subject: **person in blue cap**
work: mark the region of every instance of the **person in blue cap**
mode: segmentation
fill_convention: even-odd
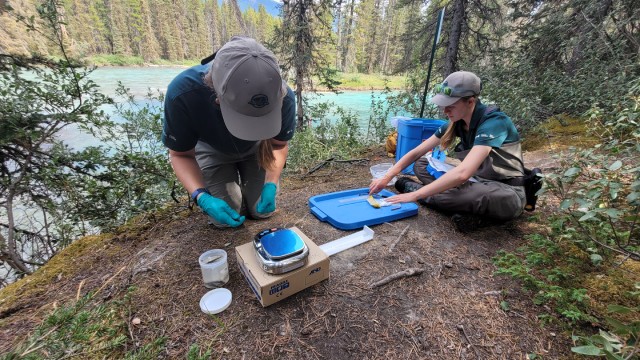
[[[481,80],[477,75],[466,71],[459,71],[451,74],[440,84],[435,87],[436,94],[430,101],[438,105],[449,121],[442,126],[429,138],[401,158],[382,178],[374,180],[370,185],[370,194],[377,193],[403,169],[415,162],[414,171],[422,184],[414,182],[409,178],[400,178],[395,185],[400,194],[384,199],[390,203],[412,202],[418,201],[428,206],[451,214],[455,227],[462,232],[467,232],[486,224],[513,219],[522,213],[526,203],[524,183],[524,167],[519,134],[510,118],[496,107],[483,105],[480,100]],[[460,141],[455,148],[455,155],[462,163],[435,179],[427,170],[428,160],[423,156],[438,146],[443,149],[448,148],[457,137]]]
[[[273,53],[251,38],[235,36],[202,64],[188,69],[178,75],[168,86],[165,102],[162,141],[169,150],[170,161],[176,175],[199,207],[211,217],[211,223],[218,227],[237,227],[244,222],[246,214],[254,218],[266,218],[272,215],[276,208],[276,197],[280,176],[284,167],[288,151],[288,141],[293,137],[295,128],[295,100],[293,92],[283,81],[277,61]]]

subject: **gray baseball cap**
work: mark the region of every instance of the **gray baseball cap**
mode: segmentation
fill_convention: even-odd
[[[214,87],[218,97],[225,125],[232,135],[243,140],[260,140],[273,138],[280,132],[282,121],[282,99],[283,83],[277,61],[273,53],[253,39],[247,37],[235,36],[218,50],[213,61],[211,74]]]
[[[450,74],[442,83],[435,86],[433,91],[437,94],[430,99],[431,102],[439,106],[445,107],[451,105],[463,97],[472,96],[479,96],[481,89],[481,81],[479,77],[471,72],[463,71],[459,71]]]

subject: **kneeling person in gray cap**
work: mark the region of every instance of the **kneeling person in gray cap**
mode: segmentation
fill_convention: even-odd
[[[204,60],[202,64],[183,71],[169,85],[166,93],[162,140],[169,151],[171,164],[178,178],[201,209],[212,218],[212,223],[219,227],[237,227],[245,221],[244,213],[254,218],[265,218],[271,216],[276,208],[276,195],[280,178],[288,152],[288,141],[293,137],[295,128],[295,100],[293,92],[282,80],[279,67],[275,55],[253,39],[245,37],[234,37],[212,56]]]
[[[436,95],[430,100],[439,106],[449,121],[442,126],[428,139],[402,157],[388,172],[384,178],[373,181],[370,186],[371,194],[380,191],[400,171],[415,162],[414,170],[422,185],[402,177],[396,183],[396,188],[402,193],[384,200],[391,203],[418,201],[428,206],[453,214],[452,219],[458,231],[467,232],[495,220],[502,221],[512,219],[520,215],[525,207],[524,167],[518,131],[509,117],[494,106],[486,106],[480,102],[481,79],[471,72],[459,71],[451,74],[440,84],[435,87]],[[455,147],[455,156],[462,161],[459,165],[437,178],[427,171],[428,160],[422,156],[437,146],[445,149],[457,138],[461,140]]]

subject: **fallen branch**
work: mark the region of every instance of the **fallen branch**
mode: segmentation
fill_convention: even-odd
[[[456,326],[458,330],[459,330],[463,333],[464,337],[469,345],[473,350],[477,358],[480,358],[480,356],[476,348],[472,342],[470,340],[463,325],[460,324]]]
[[[395,247],[407,232],[409,228],[409,226],[408,224],[400,234],[397,239],[393,242],[389,249],[389,253],[393,251]]]
[[[371,289],[382,286],[395,280],[400,279],[406,277],[418,275],[422,274],[425,270],[422,268],[408,268],[408,269],[395,273],[384,278],[370,285],[369,288]]]

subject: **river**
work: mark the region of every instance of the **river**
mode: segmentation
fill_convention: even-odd
[[[160,92],[165,93],[168,85],[175,76],[185,69],[185,67],[100,67],[91,73],[90,78],[99,86],[102,93],[108,96],[115,98],[119,80],[126,87],[133,96],[141,102],[145,102],[149,91],[155,93]],[[331,110],[340,107],[357,116],[359,125],[364,129],[368,123],[371,112],[372,94],[379,100],[385,100],[386,96],[382,90],[370,91],[343,91],[338,94],[331,92],[321,92],[316,96],[311,96],[308,101],[312,105],[324,102],[332,102]],[[82,133],[75,127],[67,127],[59,134],[59,138],[68,143],[72,148],[81,149],[91,144],[95,144],[95,140],[90,135]],[[113,114],[113,107],[108,106],[103,109],[109,114]],[[337,121],[337,115],[331,114],[326,117],[332,121]],[[407,112],[391,113],[390,116],[398,115],[407,116]]]

